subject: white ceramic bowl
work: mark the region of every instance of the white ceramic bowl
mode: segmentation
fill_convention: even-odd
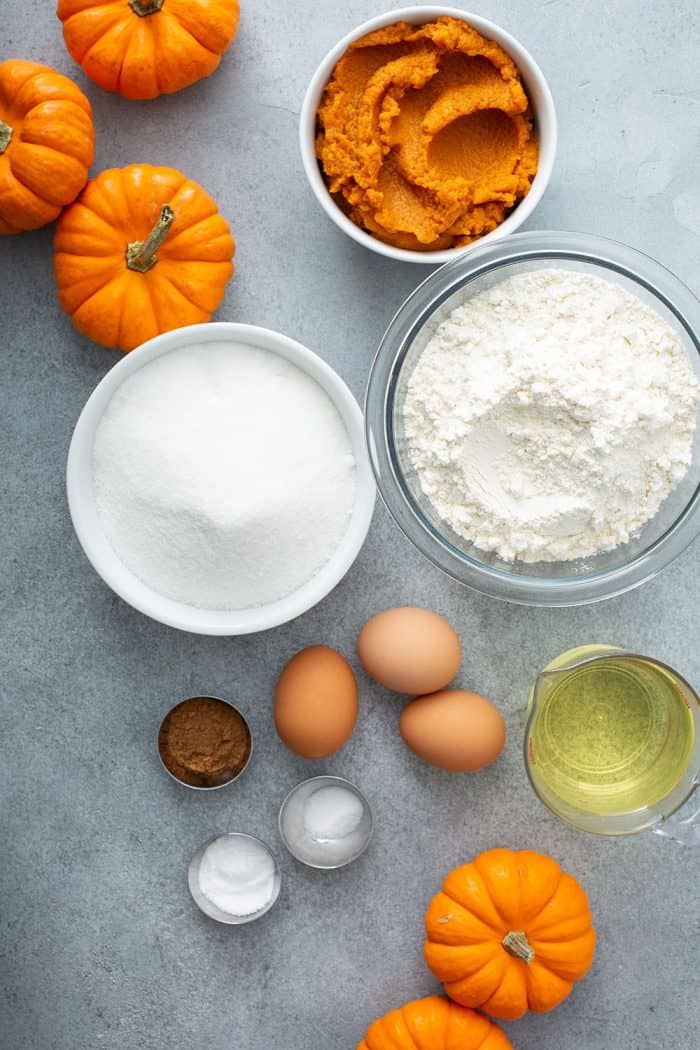
[[[552,94],[541,70],[527,50],[511,35],[494,23],[478,15],[453,7],[438,5],[402,7],[370,19],[345,36],[322,60],[308,87],[302,105],[300,119],[300,146],[303,165],[312,190],[327,215],[349,236],[372,251],[396,260],[432,265],[445,263],[461,253],[503,237],[517,230],[533,212],[544,194],[552,172],[557,142],[557,120]],[[383,242],[356,226],[334,201],[326,185],[315,152],[317,113],[324,89],[331,77],[334,67],[352,42],[368,33],[400,21],[416,24],[428,23],[441,16],[451,16],[466,22],[485,37],[496,42],[512,57],[520,72],[533,109],[535,126],[539,137],[539,156],[538,169],[529,192],[499,227],[466,247],[424,252],[398,248]]]
[[[130,605],[161,623],[189,632],[208,635],[241,635],[272,628],[303,614],[328,594],[347,573],[364,543],[371,521],[375,500],[375,485],[365,446],[362,411],[342,379],[319,357],[301,344],[279,333],[256,326],[219,322],[176,329],[152,339],[122,358],[100,382],[84,407],[73,433],[67,464],[67,491],[69,508],[76,533],[86,555],[102,579]],[[347,428],[356,461],[356,497],[349,528],[337,550],[317,575],[287,597],[264,605],[236,611],[198,608],[164,597],[139,580],[120,560],[104,535],[95,502],[92,458],[96,430],[107,405],[122,382],[139,369],[161,355],[193,343],[239,341],[273,352],[290,361],[318,382],[336,406]]]

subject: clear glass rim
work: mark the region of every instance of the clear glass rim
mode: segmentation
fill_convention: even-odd
[[[454,579],[485,595],[515,603],[543,606],[567,606],[591,603],[626,592],[656,575],[691,543],[700,531],[700,484],[695,489],[685,508],[671,525],[640,553],[617,566],[575,576],[552,578],[512,574],[471,557],[438,532],[413,500],[398,465],[393,428],[393,403],[401,367],[415,336],[433,313],[452,295],[479,277],[513,263],[537,260],[585,262],[613,271],[643,287],[671,312],[700,356],[700,301],[669,269],[636,249],[600,236],[562,231],[533,231],[517,234],[449,262],[429,276],[409,296],[392,319],[374,357],[365,396],[365,430],[370,459],[382,500],[403,533],[431,562]]]

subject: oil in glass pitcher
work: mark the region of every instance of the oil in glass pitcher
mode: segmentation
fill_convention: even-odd
[[[582,829],[612,834],[641,830],[676,809],[693,790],[697,759],[698,699],[690,688],[675,672],[658,661],[606,645],[590,645],[571,650],[547,665],[538,677],[532,693],[525,745],[525,760],[529,776],[538,795],[557,814]]]

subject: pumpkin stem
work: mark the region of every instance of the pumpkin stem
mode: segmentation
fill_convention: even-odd
[[[521,959],[529,965],[534,961],[535,956],[535,952],[530,944],[524,931],[511,931],[506,934],[502,941],[502,945],[508,953],[513,956]]]
[[[128,244],[126,251],[126,261],[128,268],[144,274],[158,262],[156,252],[164,241],[176,216],[169,204],[163,204],[159,218],[148,237],[145,241],[135,241]]]
[[[164,0],[129,0],[129,5],[136,15],[140,17],[144,17],[159,12],[163,5]]]
[[[9,144],[12,137],[13,131],[12,127],[0,119],[0,155],[5,151]]]

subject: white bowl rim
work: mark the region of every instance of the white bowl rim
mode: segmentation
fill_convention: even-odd
[[[340,229],[357,242],[376,253],[395,260],[426,265],[437,265],[515,232],[531,215],[544,195],[552,174],[558,138],[556,111],[552,94],[544,74],[528,50],[514,37],[496,23],[479,15],[450,6],[436,5],[411,6],[395,9],[367,20],[344,36],[323,58],[310,81],[302,103],[299,124],[299,141],[302,162],[307,179],[316,198],[325,212]],[[540,150],[537,171],[529,192],[497,228],[467,246],[423,252],[395,247],[376,238],[353,223],[333,200],[322,177],[315,152],[316,116],[322,93],[337,62],[350,44],[360,37],[379,28],[401,21],[419,24],[442,16],[451,16],[467,23],[484,36],[495,41],[513,58],[525,83],[538,125]]]
[[[276,627],[301,615],[318,603],[339,583],[354,562],[366,538],[374,510],[376,489],[364,439],[364,419],[360,406],[340,376],[314,352],[286,335],[260,326],[223,321],[182,327],[156,336],[121,358],[98,384],[86,402],[76,424],[70,444],[66,473],[68,505],[75,533],[90,563],[106,584],[129,605],[160,623],[188,632],[213,636],[243,635]],[[356,461],[356,500],[348,529],[336,552],[315,576],[287,597],[256,607],[232,611],[199,609],[160,595],[141,581],[120,561],[101,530],[94,500],[91,469],[94,435],[105,408],[122,382],[144,365],[163,354],[188,345],[212,342],[241,342],[280,354],[316,380],[335,404],[348,431]]]

